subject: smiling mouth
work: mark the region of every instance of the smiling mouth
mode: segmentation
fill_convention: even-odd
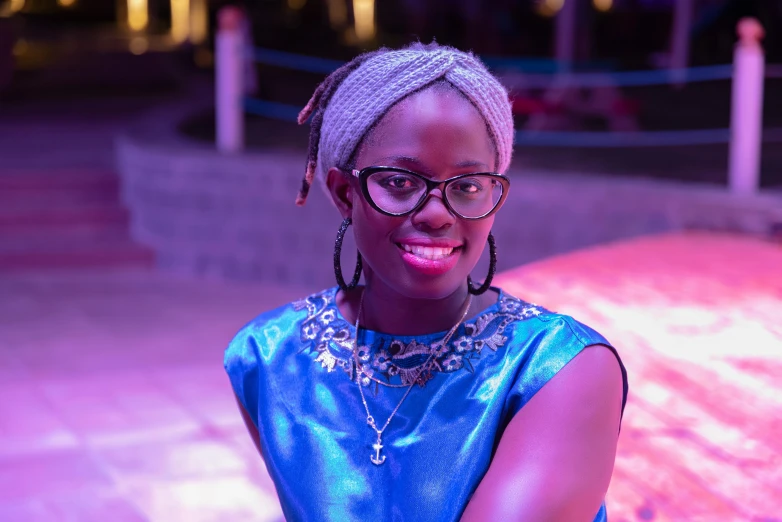
[[[462,247],[432,247],[415,245],[397,244],[399,248],[422,259],[433,260],[439,260],[447,258],[452,255],[455,251],[459,251]]]

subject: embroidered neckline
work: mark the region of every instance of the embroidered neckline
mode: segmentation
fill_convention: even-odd
[[[395,336],[361,328],[359,339],[358,357],[365,373],[388,384],[411,385],[433,349],[435,353],[433,371],[447,373],[463,369],[473,372],[473,362],[480,358],[487,347],[494,353],[507,343],[508,337],[503,333],[511,323],[544,314],[546,310],[532,303],[528,303],[510,295],[497,288],[492,288],[499,293],[497,301],[473,318],[461,324],[445,347],[441,344],[446,332],[415,336]],[[316,355],[314,360],[330,373],[339,367],[348,374],[351,380],[356,379],[356,370],[353,358],[353,341],[356,328],[344,318],[336,305],[337,286],[293,303],[294,310],[307,310],[307,315],[300,328],[300,336],[304,351]],[[434,375],[429,374],[420,381],[421,386]],[[369,384],[369,378],[364,378],[364,384]]]

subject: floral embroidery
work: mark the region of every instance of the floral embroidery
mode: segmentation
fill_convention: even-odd
[[[375,356],[373,362],[374,367],[381,371],[386,371],[391,363],[391,359],[388,354],[385,350],[379,350]]]
[[[454,354],[450,354],[443,360],[442,365],[443,371],[453,371],[458,369],[462,367],[462,360],[461,356]]]
[[[501,292],[497,305],[459,327],[451,341],[445,346],[439,338],[427,344],[411,338],[407,341],[376,333],[372,334],[373,342],[368,345],[359,345],[356,355],[366,375],[360,380],[367,386],[373,378],[393,384],[407,385],[416,382],[422,385],[432,377],[432,372],[453,372],[463,369],[473,372],[473,362],[482,357],[485,347],[495,353],[507,343],[509,337],[504,333],[512,323],[528,319],[542,314],[547,311],[538,306]],[[330,289],[292,304],[297,311],[306,309],[307,315],[302,324],[300,335],[304,351],[316,354],[314,360],[330,373],[339,367],[348,374],[351,380],[355,379],[357,374],[353,357],[353,339],[350,325],[338,313],[335,302],[336,289]],[[429,361],[429,366],[422,372]]]
[[[302,338],[307,340],[311,340],[316,338],[319,328],[314,324],[306,324],[302,329]]]
[[[314,362],[319,362],[323,368],[330,372],[339,366],[353,378],[353,369],[352,361],[348,358],[335,356],[331,350],[332,346],[343,353],[352,353],[352,340],[347,322],[337,317],[333,293],[326,291],[293,303],[294,310],[299,311],[306,309],[308,315],[302,325],[300,337],[305,350],[309,348],[318,354]]]
[[[462,336],[454,342],[454,346],[457,352],[461,353],[472,349],[473,342],[471,338],[464,336]]]

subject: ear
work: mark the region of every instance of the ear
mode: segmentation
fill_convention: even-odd
[[[353,207],[353,194],[354,192],[350,177],[345,172],[337,168],[333,167],[327,172],[326,184],[334,202],[341,214],[343,218],[352,217]]]

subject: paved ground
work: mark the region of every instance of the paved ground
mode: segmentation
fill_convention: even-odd
[[[69,272],[0,276],[0,426],[0,521],[45,521],[278,521],[280,516],[273,489],[238,416],[221,365],[222,350],[233,333],[256,313],[314,290],[179,280],[149,272]],[[612,521],[656,520],[781,521],[782,447],[779,431],[782,313],[782,246],[735,236],[667,235],[604,246],[540,262],[501,276],[502,286],[522,297],[574,315],[602,330],[619,347],[630,372],[631,391],[608,505]]]
[[[0,283],[0,402],[0,520],[9,522],[48,521],[139,521],[278,520],[279,514],[269,481],[239,418],[221,365],[223,348],[236,330],[256,313],[305,294],[302,290],[178,281],[152,273],[142,272],[68,273],[6,277]]]
[[[782,444],[777,434],[781,431],[782,391],[778,378],[782,371],[782,245],[751,240],[737,236],[691,234],[642,238],[550,259],[504,275],[500,283],[510,291],[571,314],[598,328],[619,348],[630,375],[631,393],[625,416],[614,477],[607,500],[611,520],[698,521],[782,521]]]

